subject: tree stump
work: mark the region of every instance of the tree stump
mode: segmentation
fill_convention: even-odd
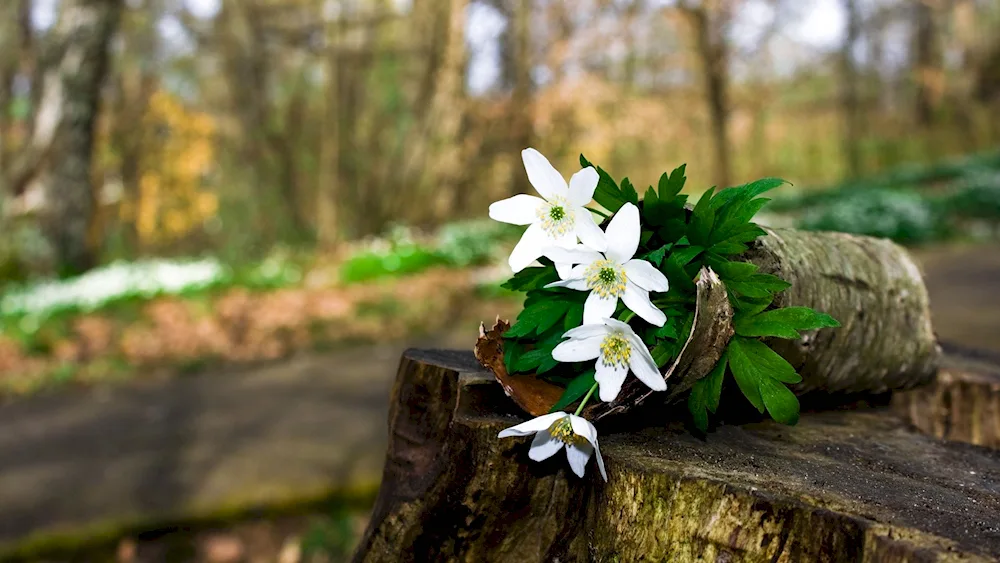
[[[390,436],[382,486],[369,526],[353,560],[360,562],[401,561],[515,561],[519,563],[563,561],[774,561],[801,562],[991,561],[1000,555],[1000,452],[961,443],[942,442],[911,429],[888,406],[805,414],[798,425],[790,428],[770,421],[720,427],[702,441],[683,427],[683,409],[675,409],[675,421],[647,427],[600,426],[600,440],[610,477],[605,484],[591,467],[585,479],[575,478],[559,455],[541,464],[528,460],[526,439],[497,439],[497,432],[522,420],[517,408],[490,374],[479,367],[471,353],[411,350],[404,353],[393,392],[389,422]]]

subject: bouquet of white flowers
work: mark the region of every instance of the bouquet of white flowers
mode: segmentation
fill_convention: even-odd
[[[595,395],[603,403],[616,403],[631,373],[647,392],[665,391],[672,368],[692,336],[699,305],[709,284],[726,289],[722,299],[732,328],[711,370],[692,385],[687,403],[696,428],[706,432],[710,414],[718,411],[724,378],[731,376],[746,399],[758,410],[785,424],[797,422],[800,403],[787,385],[801,381],[795,369],[761,338],[798,339],[801,331],[840,326],[834,318],[806,307],[774,308],[773,300],[790,285],[775,275],[758,272],[758,266],[739,259],[753,241],[767,233],[751,220],[768,200],[759,196],[786,183],[773,177],[718,191],[709,188],[692,208],[680,193],[686,181],[684,165],[660,177],[657,187],[649,187],[642,198],[626,177],[620,183],[581,156],[581,168],[567,182],[538,151],[528,148],[521,153],[530,182],[541,197],[521,194],[490,205],[491,219],[528,227],[508,259],[514,275],[503,287],[526,294],[524,306],[512,327],[498,321],[491,340],[484,329],[476,355],[492,370],[514,400],[536,418],[501,432],[500,437],[535,434],[529,456],[536,461],[548,458],[565,448],[571,468],[580,476],[595,450],[602,476],[604,472],[594,425],[580,414]],[[502,360],[502,365],[483,360],[487,350]],[[577,402],[574,414],[562,411]]]

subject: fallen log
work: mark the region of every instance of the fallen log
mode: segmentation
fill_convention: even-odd
[[[760,272],[776,275],[793,285],[775,298],[776,307],[805,306],[831,315],[841,323],[841,328],[809,331],[797,340],[769,339],[770,346],[794,366],[804,380],[791,388],[797,395],[818,394],[830,396],[876,393],[914,388],[933,382],[942,353],[932,328],[929,300],[919,269],[905,249],[887,240],[841,233],[775,229],[753,243],[743,258],[759,267]],[[691,333],[681,355],[662,371],[669,387],[665,393],[655,393],[635,378],[628,378],[614,402],[590,404],[583,413],[586,418],[596,421],[611,415],[623,414],[644,403],[674,403],[684,400],[692,385],[711,371],[732,336],[733,311],[726,296],[726,287],[713,272],[706,269],[699,274],[697,282],[697,311]],[[500,320],[489,332],[484,328],[476,347],[476,357],[497,377],[510,397],[526,412],[536,416],[546,413],[562,394],[562,388],[530,375],[509,375],[504,364],[502,335],[508,325]]]
[[[964,444],[941,442],[911,430],[886,408],[811,413],[791,428],[770,421],[721,427],[704,441],[692,436],[676,421],[657,427],[602,426],[600,440],[610,477],[604,484],[593,470],[581,481],[558,458],[540,464],[529,461],[524,440],[497,440],[497,432],[522,420],[519,407],[507,398],[499,384],[468,353],[409,350],[402,358],[391,398],[389,446],[380,493],[369,526],[353,559],[358,562],[405,561],[697,561],[800,561],[804,562],[993,561],[1000,553],[1000,454]]]

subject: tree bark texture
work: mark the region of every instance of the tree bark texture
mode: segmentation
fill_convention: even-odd
[[[780,228],[755,241],[743,258],[757,265],[761,272],[775,274],[793,285],[776,297],[778,307],[805,306],[831,315],[843,325],[839,328],[809,331],[796,341],[775,339],[768,343],[797,369],[804,380],[791,388],[798,395],[847,395],[907,389],[933,382],[941,354],[931,324],[929,298],[919,270],[905,249],[887,240],[840,233],[819,233]],[[654,393],[635,378],[628,378],[615,401],[587,406],[586,416],[594,420],[626,412],[643,403],[669,403],[684,400],[691,386],[711,371],[733,334],[731,309],[722,282],[709,270],[703,270],[697,281],[697,309],[693,329],[680,356],[663,371],[669,387],[666,393]],[[524,411],[537,416],[546,413],[562,394],[562,388],[530,375],[509,376],[504,365],[501,335],[506,327],[501,323],[488,332],[484,330],[475,350],[480,362],[494,373],[506,391]]]
[[[403,356],[393,391],[389,422],[389,445],[381,490],[368,529],[354,556],[355,562],[406,561],[513,561],[517,562],[634,561],[822,562],[989,561],[1000,554],[1000,470],[995,452],[936,440],[908,429],[885,408],[805,414],[796,427],[769,422],[721,427],[703,440],[692,436],[677,422],[647,428],[600,425],[600,444],[610,475],[605,484],[592,465],[582,481],[571,473],[560,454],[541,464],[528,460],[528,439],[497,439],[497,432],[522,420],[491,374],[481,369],[469,353],[409,350]]]
[[[37,115],[31,150],[35,150],[40,164],[43,152],[48,157],[43,160],[52,166],[44,175],[46,207],[44,224],[62,270],[71,273],[85,270],[93,265],[94,255],[88,239],[95,199],[91,181],[91,156],[101,88],[108,66],[110,40],[117,28],[122,6],[121,0],[67,0],[61,5],[59,18],[52,33],[57,56],[53,58],[43,77],[41,103]]]

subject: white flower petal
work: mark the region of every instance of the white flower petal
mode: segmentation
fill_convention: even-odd
[[[628,261],[624,266],[626,274],[628,280],[633,282],[640,287],[649,291],[665,292],[669,289],[668,281],[665,275],[650,263],[643,260],[634,259]]]
[[[552,436],[548,430],[544,430],[537,433],[534,438],[529,449],[529,458],[535,461],[542,461],[549,458],[557,453],[564,445],[564,443]]]
[[[597,431],[593,424],[582,417],[570,414],[571,424],[575,434],[582,436],[590,442],[594,447],[597,457],[597,461],[600,472],[605,481],[607,481],[607,476],[598,443]]]
[[[586,280],[582,278],[571,278],[550,283],[544,286],[545,288],[562,287],[580,291],[586,291],[588,288]],[[559,269],[559,265],[557,265],[557,270]]]
[[[584,324],[570,330],[563,334],[563,338],[570,338],[579,339],[595,337],[602,337],[608,334],[608,328],[602,323],[595,323],[593,324]]]
[[[518,225],[528,225],[538,220],[537,211],[539,206],[544,205],[545,201],[538,197],[525,194],[519,194],[509,198],[498,201],[490,205],[489,210],[489,217],[497,221]]]
[[[541,250],[549,243],[549,239],[539,224],[531,224],[525,231],[520,240],[512,251],[509,260],[509,264],[513,272],[519,272],[543,255]]]
[[[531,147],[522,151],[522,159],[530,182],[537,192],[547,200],[551,200],[556,197],[568,198],[568,187],[565,180],[562,176],[541,153]]]
[[[640,236],[639,210],[633,203],[625,203],[610,221],[606,229],[607,249],[606,256],[620,264],[624,264],[633,257],[638,247]]]
[[[580,244],[575,244],[570,247],[565,247],[549,246],[543,249],[543,255],[550,259],[556,264],[563,263],[574,265],[581,264],[589,264],[595,261],[603,259],[603,257],[600,253]]]
[[[557,412],[540,416],[502,431],[498,434],[498,438],[503,438],[513,436],[526,436],[547,429],[559,418],[566,416],[565,412]]]
[[[628,279],[622,299],[627,307],[649,323],[656,326],[663,326],[666,320],[665,314],[653,305],[649,297],[649,292]]]
[[[597,224],[591,212],[585,208],[580,207],[576,211],[576,215],[575,228],[576,234],[584,245],[595,251],[603,252],[607,249],[606,235]]]
[[[550,244],[551,244],[558,248],[574,248],[578,246],[577,237],[575,230],[570,229],[563,235],[556,238],[549,238]]]
[[[613,297],[603,298],[597,293],[592,290],[585,301],[584,310],[584,316],[583,320],[584,324],[597,324],[602,323],[603,319],[611,317],[614,313],[617,306],[618,299]]]
[[[595,379],[599,384],[599,394],[601,401],[608,402],[614,401],[619,393],[628,373],[628,366],[621,366],[617,365],[611,366],[607,365],[599,359],[596,363],[596,370]]]
[[[624,332],[627,338],[638,338],[638,337],[632,328],[626,323],[613,318],[607,318],[601,323],[608,327],[614,329]]]
[[[568,280],[573,269],[573,265],[568,263],[562,262],[555,262],[554,265],[559,276],[561,280]],[[550,284],[544,287],[555,287],[551,284]]]
[[[634,345],[630,359],[629,366],[635,376],[654,391],[664,391],[667,387],[666,382],[656,366],[655,362],[645,346],[640,343],[639,347]]]
[[[601,336],[568,340],[557,345],[552,351],[552,356],[556,361],[565,363],[585,361],[594,359],[598,357],[600,353]]]
[[[582,168],[571,177],[569,184],[568,201],[573,205],[582,207],[588,203],[593,199],[593,195],[599,182],[599,176],[596,170],[592,167]]]
[[[582,478],[585,474],[586,465],[593,453],[594,447],[588,442],[584,442],[578,445],[574,444],[570,444],[566,446],[566,450],[567,460],[572,470],[577,476]]]

